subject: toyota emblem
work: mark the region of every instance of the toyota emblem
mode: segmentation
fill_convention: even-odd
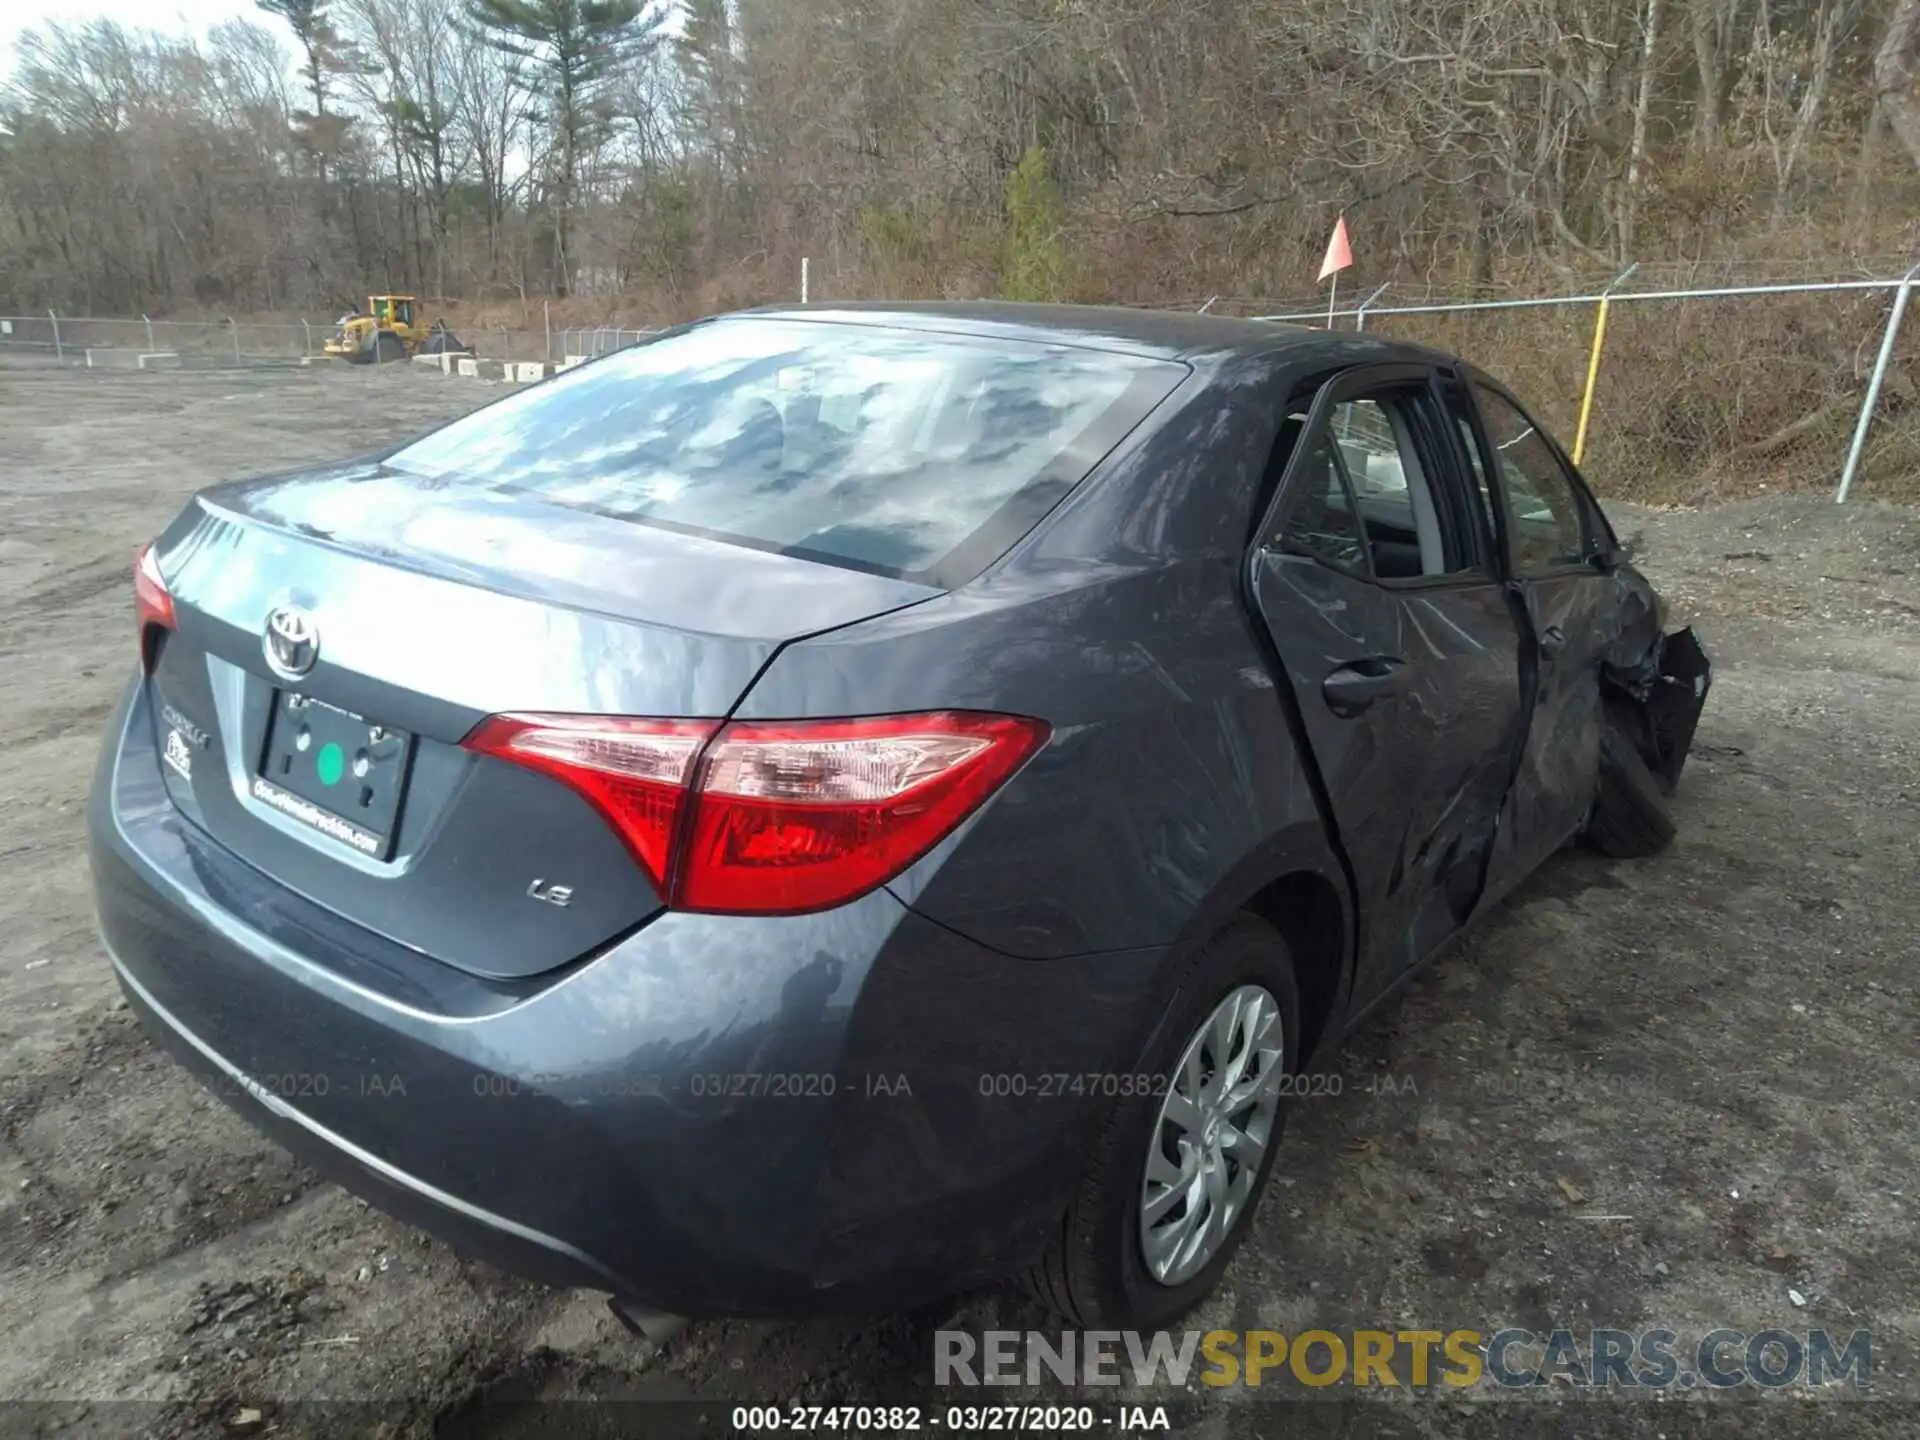
[[[286,678],[299,678],[312,670],[319,652],[319,639],[316,626],[308,613],[296,606],[282,606],[273,610],[267,617],[263,647],[268,664],[278,674]]]

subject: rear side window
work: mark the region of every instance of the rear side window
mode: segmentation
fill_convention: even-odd
[[[1475,559],[1460,542],[1451,542],[1442,510],[1445,500],[1426,458],[1432,447],[1416,438],[1425,413],[1423,391],[1400,389],[1338,401],[1328,409],[1323,431],[1301,457],[1297,498],[1282,541],[1289,548],[1385,581],[1412,581],[1475,570]]]
[[[941,586],[963,584],[1027,532],[1188,372],[1183,365],[1108,351],[835,323],[737,318],[709,323],[622,351],[465,417],[388,457],[391,467],[469,485],[531,495],[557,505]]]
[[[1369,573],[1366,538],[1335,452],[1332,436],[1321,436],[1312,452],[1302,458],[1298,498],[1292,506],[1282,535],[1283,547],[1295,553],[1308,555],[1363,576]]]

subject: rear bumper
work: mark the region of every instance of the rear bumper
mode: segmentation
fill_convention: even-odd
[[[1006,1272],[1042,1247],[1104,1106],[1095,1094],[1038,1094],[1050,1075],[1113,1072],[1135,1051],[1159,957],[1146,951],[1055,961],[1017,961],[963,940],[880,891],[825,915],[760,920],[666,914],[588,961],[513,987],[477,980],[387,942],[268,880],[187,822],[166,798],[136,685],[111,722],[89,812],[101,934],[129,999],[153,1034],[247,1119],[319,1170],[389,1212],[507,1269],[550,1284],[604,1289],[651,1308],[689,1315],[779,1315],[912,1304]]]
[[[118,981],[146,1028],[170,1053],[259,1129],[299,1159],[397,1218],[440,1236],[461,1251],[493,1261],[503,1268],[556,1287],[621,1288],[620,1278],[574,1247],[441,1190],[391,1164],[322,1125],[211,1049],[157,1002],[117,958],[111,956]]]

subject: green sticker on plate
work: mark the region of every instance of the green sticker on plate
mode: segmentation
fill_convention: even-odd
[[[339,782],[345,770],[344,753],[338,744],[330,742],[322,746],[316,758],[316,770],[318,777],[323,784],[330,786]]]

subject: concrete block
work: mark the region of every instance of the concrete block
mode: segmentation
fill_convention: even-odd
[[[459,357],[457,363],[459,375],[466,378],[478,378],[480,373],[478,360],[470,357]]]
[[[151,352],[138,354],[135,365],[140,369],[174,369],[180,367],[180,355],[176,352]]]
[[[522,383],[537,382],[546,377],[546,364],[539,362],[519,362],[510,367],[512,372],[510,378]]]

